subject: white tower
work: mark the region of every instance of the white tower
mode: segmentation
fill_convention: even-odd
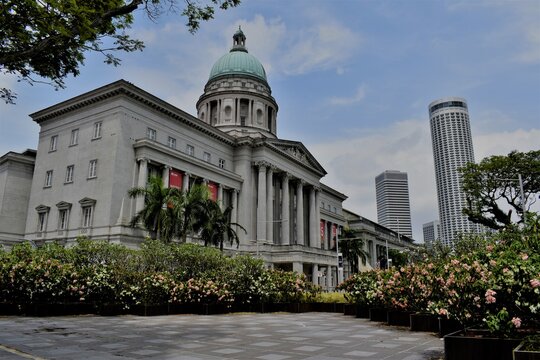
[[[449,97],[437,100],[429,104],[430,123],[433,149],[440,221],[441,225],[441,242],[446,245],[452,245],[456,235],[460,233],[479,232],[479,225],[472,223],[462,214],[462,210],[466,205],[465,195],[461,189],[461,180],[458,169],[470,162],[474,162],[474,155],[467,104],[465,99],[457,97]]]
[[[378,223],[401,234],[412,238],[412,232],[409,195],[408,182],[408,178],[407,173],[393,170],[386,170],[375,178],[376,186],[376,195]]]

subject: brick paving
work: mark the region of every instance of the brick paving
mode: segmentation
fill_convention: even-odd
[[[433,334],[412,332],[405,328],[392,327],[335,313],[267,314],[253,314],[249,313],[207,316],[183,315],[157,316],[153,317],[129,316],[102,317],[98,316],[32,317],[0,317],[0,359],[5,360],[77,359],[94,360],[123,359],[206,360],[224,359],[306,360],[368,359],[373,360],[431,360],[443,358],[443,341]]]

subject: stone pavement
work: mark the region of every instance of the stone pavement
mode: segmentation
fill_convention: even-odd
[[[41,318],[23,317],[0,317],[0,360],[42,359],[73,359],[96,360],[121,359],[208,360],[212,359],[311,360],[360,359],[422,360],[443,359],[443,341],[434,335],[427,333],[411,332],[407,329],[387,326],[335,313],[312,313],[295,314],[278,313],[268,314],[236,314],[207,316],[183,315],[157,316],[153,317],[129,316],[102,317],[98,316],[74,316]]]

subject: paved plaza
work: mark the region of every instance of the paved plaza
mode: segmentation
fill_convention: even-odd
[[[357,359],[427,360],[443,358],[443,341],[433,334],[416,332],[411,332],[406,328],[391,327],[335,313],[313,313],[296,314],[235,314],[208,316],[182,315],[149,317],[127,316],[102,317],[94,315],[38,318],[34,317],[0,317],[0,360],[43,359],[82,359],[86,360],[127,359],[200,360],[231,359],[292,360],[302,359],[313,360]]]

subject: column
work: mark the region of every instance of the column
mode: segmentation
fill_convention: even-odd
[[[238,219],[237,215],[238,209],[237,211],[238,203],[238,191],[237,189],[233,189],[232,192],[232,207],[233,207],[231,215],[231,223],[237,223],[237,219]]]
[[[182,188],[183,191],[186,192],[189,190],[189,185],[190,173],[186,172],[184,174]]]
[[[240,125],[240,99],[236,98],[235,101],[235,123],[238,125]]]
[[[303,263],[301,262],[293,262],[293,271],[298,273],[301,274],[303,273]]]
[[[267,197],[266,184],[266,164],[262,162],[257,163],[259,172],[258,173],[258,180],[257,203],[257,241],[262,241],[266,240],[266,216],[267,206],[266,201]]]
[[[317,231],[316,229],[316,242],[317,243],[316,247],[321,248],[320,227],[320,192],[319,188],[315,188],[315,211],[316,221],[315,219]]]
[[[296,213],[297,237],[297,245],[304,245],[304,226],[303,191],[303,187],[304,181],[300,179],[297,184],[296,193],[297,203],[296,201],[297,209]]]
[[[164,166],[162,174],[162,179],[164,187],[168,188],[169,186],[169,174],[171,167],[169,166]]]
[[[310,205],[309,216],[309,247],[318,247],[316,242],[318,235],[319,229],[319,225],[316,221],[317,218],[316,213],[317,208],[315,203],[316,199],[315,193],[315,189],[313,186],[310,190],[309,207]]]
[[[274,198],[273,177],[273,170],[274,170],[273,166],[269,166],[267,170],[266,177],[266,188],[267,194],[266,203],[267,207],[266,212],[266,236],[269,242],[273,244],[273,236],[274,216],[273,218],[274,213],[273,196]]]
[[[319,285],[319,279],[318,275],[319,269],[318,271],[318,266],[317,264],[313,264],[312,269],[312,283],[315,285]]]
[[[221,110],[222,103],[221,99],[219,99],[216,106],[217,116],[217,123],[221,124]]]
[[[219,205],[222,210],[224,209],[223,204],[223,188],[222,184],[218,184],[218,188],[217,199]]]
[[[332,266],[327,266],[327,290],[330,292],[333,286],[333,275],[334,267]]]
[[[137,187],[141,188],[145,188],[146,186],[148,175],[148,160],[145,158],[140,158],[142,159],[138,159],[139,165],[138,179],[137,183]],[[136,206],[135,208],[136,214],[144,208],[145,199],[144,196],[139,196],[136,200]]]
[[[289,212],[290,204],[289,199],[290,195],[289,188],[289,179],[290,175],[288,173],[284,173],[282,180],[282,227],[282,245],[290,245],[290,210]]]
[[[252,125],[254,124],[252,116],[252,101],[250,100],[248,100],[248,118],[246,122],[248,124]]]

